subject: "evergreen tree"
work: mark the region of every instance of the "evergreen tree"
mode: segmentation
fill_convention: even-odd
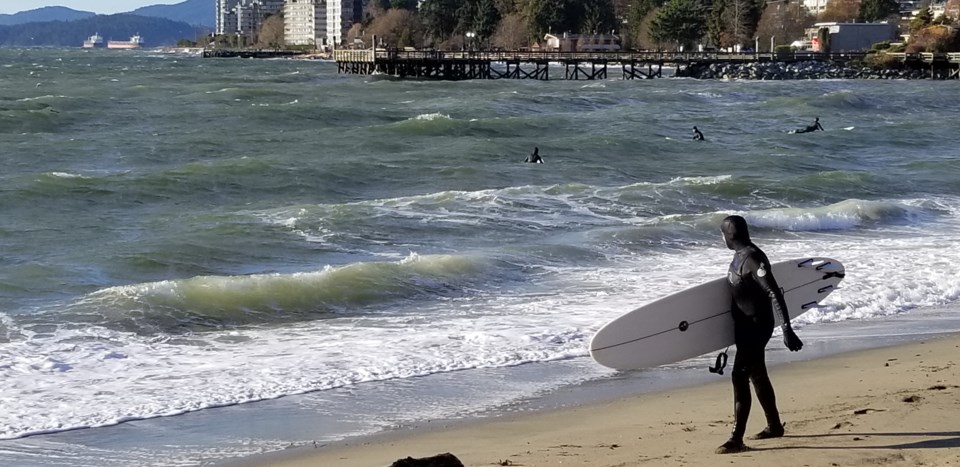
[[[708,42],[715,46],[723,46],[723,39],[725,28],[725,24],[724,19],[726,15],[726,1],[722,0],[714,0],[709,10],[709,15],[707,19],[707,32]]]
[[[517,6],[518,0],[494,0],[494,3],[501,16],[505,17],[511,14],[518,13],[522,9],[522,5]]]
[[[456,20],[456,26],[452,33],[455,35],[464,35],[468,32],[474,33],[481,42],[484,42],[492,36],[496,30],[501,18],[500,12],[496,6],[495,0],[465,0],[455,12]]]
[[[857,20],[860,22],[873,22],[885,20],[899,13],[899,5],[897,0],[862,0],[860,6],[859,12]]]
[[[452,35],[458,23],[457,13],[459,5],[458,0],[424,0],[420,6],[419,11],[419,15],[424,28],[427,35],[439,41],[445,40]]]
[[[656,0],[634,0],[630,4],[627,11],[628,25],[639,27],[648,14],[656,8],[662,6],[663,2]]]
[[[921,7],[920,11],[915,18],[911,21],[909,29],[912,34],[931,25],[933,20],[933,16],[928,2]]]
[[[624,35],[625,46],[633,48],[639,45],[644,21],[651,12],[663,3],[659,0],[632,0],[626,9],[627,25],[628,30]]]
[[[536,40],[542,40],[545,34],[550,32],[558,34],[577,31],[580,22],[577,15],[581,10],[578,0],[524,0],[522,13],[527,23],[528,28]]]
[[[688,48],[701,39],[706,31],[706,16],[703,6],[696,0],[670,0],[660,10],[651,23],[650,30],[651,37],[659,43],[673,43]]]
[[[581,19],[578,29],[582,34],[604,34],[609,33],[616,28],[616,20],[614,12],[614,6],[611,0],[582,0],[581,6],[582,10],[582,14],[578,15]]]
[[[476,16],[474,20],[473,29],[481,40],[485,42],[495,33],[502,18],[500,11],[497,7],[495,0],[477,0],[476,12]]]
[[[393,9],[403,9],[413,11],[417,10],[418,0],[390,0],[390,7]]]

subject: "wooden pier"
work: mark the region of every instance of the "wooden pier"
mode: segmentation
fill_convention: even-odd
[[[305,51],[278,49],[203,49],[203,58],[290,58],[308,54]]]
[[[340,74],[385,75],[400,78],[431,80],[520,79],[547,80],[551,79],[582,80],[610,79],[613,66],[622,79],[649,79],[662,77],[664,66],[672,66],[680,70],[690,67],[720,63],[787,62],[818,61],[843,64],[864,59],[868,54],[864,52],[846,53],[816,53],[810,52],[782,53],[668,52],[515,52],[493,51],[418,51],[410,50],[367,49],[363,50],[335,50],[333,56]],[[960,53],[948,54],[923,54],[887,54],[909,68],[929,68],[934,79],[960,79]],[[551,63],[564,69],[562,76],[551,76]]]
[[[899,53],[887,53],[888,56],[895,58],[909,68],[920,68],[929,69],[932,79],[960,79],[960,53],[917,53],[913,54]]]

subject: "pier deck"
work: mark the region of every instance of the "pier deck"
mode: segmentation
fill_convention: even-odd
[[[304,51],[276,49],[203,49],[203,58],[289,58],[308,54]]]
[[[812,52],[780,53],[674,52],[534,52],[512,51],[423,51],[376,49],[359,50],[336,50],[333,55],[338,67],[338,73],[366,75],[382,74],[400,78],[446,80],[491,79],[527,79],[544,80],[555,79],[582,80],[607,79],[611,77],[609,67],[617,65],[621,79],[646,79],[662,77],[663,66],[674,66],[680,69],[714,63],[788,62],[815,61],[842,63],[864,59],[868,54],[864,52],[844,53],[816,53]],[[960,54],[887,54],[909,67],[929,67],[934,78],[957,78],[960,68]],[[558,64],[563,67],[562,76],[551,76],[549,64]]]

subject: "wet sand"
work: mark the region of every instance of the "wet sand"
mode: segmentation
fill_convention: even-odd
[[[233,461],[231,465],[260,466],[384,466],[406,456],[423,457],[450,451],[468,466],[510,465],[531,467],[536,466],[584,465],[601,467],[651,465],[819,466],[878,465],[903,466],[960,466],[960,334],[905,344],[777,365],[769,368],[787,433],[784,438],[748,442],[749,452],[720,456],[713,450],[726,440],[732,427],[732,390],[728,376],[709,384],[621,398],[615,401],[523,415],[510,415],[456,425],[424,424],[416,429],[333,444],[299,448]],[[755,402],[747,434],[762,430],[765,422],[760,406]]]

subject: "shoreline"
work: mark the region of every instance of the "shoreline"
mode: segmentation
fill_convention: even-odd
[[[803,450],[805,459],[833,459],[842,452],[843,465],[880,461],[887,465],[940,465],[945,458],[960,461],[960,454],[947,449],[960,446],[960,432],[948,422],[960,414],[960,370],[955,363],[960,359],[960,332],[946,335],[928,336],[911,343],[855,351],[770,366],[770,372],[788,435],[778,440],[747,441],[752,451],[720,458],[712,450],[726,439],[732,426],[732,390],[728,377],[697,385],[626,396],[609,401],[460,422],[441,422],[310,447],[299,447],[227,461],[218,465],[242,467],[339,465],[343,467],[385,465],[403,457],[426,457],[450,451],[468,465],[489,465],[507,461],[524,466],[556,465],[563,461],[602,466],[628,465],[673,459],[696,465],[708,465],[729,460],[741,465],[791,464],[795,450]],[[761,409],[755,403],[747,433],[759,432],[764,423]]]

